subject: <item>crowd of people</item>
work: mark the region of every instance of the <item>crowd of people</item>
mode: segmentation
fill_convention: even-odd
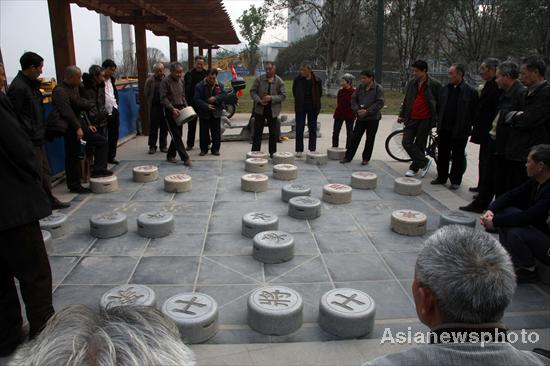
[[[412,290],[420,320],[435,333],[461,331],[475,334],[491,328],[505,333],[501,320],[519,282],[537,281],[537,265],[550,266],[550,84],[545,80],[546,65],[539,57],[527,57],[518,64],[489,58],[480,65],[480,76],[486,81],[480,93],[465,81],[465,67],[453,63],[448,70],[449,82],[445,87],[429,75],[426,61],[413,62],[414,79],[407,84],[398,122],[404,124],[403,147],[413,159],[405,175],[425,177],[432,162],[425,151],[428,134],[435,128],[438,138],[437,176],[430,184],[460,188],[465,168],[465,152],[468,141],[479,145],[479,184],[469,190],[478,194],[471,203],[459,209],[483,214],[479,220],[485,231],[498,233],[498,240],[483,231],[454,226],[442,228],[429,238],[417,259]],[[82,307],[69,307],[55,314],[52,302],[52,274],[38,221],[57,209],[70,206],[53,196],[45,142],[56,137],[64,138],[66,184],[71,193],[89,192],[81,183],[80,160],[93,153],[91,177],[112,176],[107,164],[118,164],[116,157],[119,123],[119,100],[114,81],[116,65],[111,59],[90,67],[84,75],[76,65],[65,68],[62,82],[52,91],[53,109],[46,120],[39,80],[45,60],[34,52],[26,52],[20,59],[21,69],[5,93],[0,90],[0,117],[4,126],[0,139],[1,198],[4,204],[0,219],[0,357],[10,355],[28,337],[30,341],[19,348],[11,362],[15,364],[52,364],[153,364],[194,365],[194,354],[181,342],[176,326],[152,308],[117,308],[98,313]],[[160,149],[172,163],[178,155],[185,165],[192,166],[188,151],[193,149],[198,121],[200,154],[220,155],[221,118],[228,95],[218,77],[218,69],[204,68],[204,57],[196,56],[193,70],[185,73],[182,63],[172,62],[165,77],[164,64],[154,64],[154,72],[144,85],[152,132],[148,141],[150,155]],[[366,139],[361,161],[364,166],[370,162],[384,102],[384,91],[370,70],[361,71],[359,86],[353,88],[353,75],[343,75],[334,114],[333,147],[338,147],[341,128],[346,124],[346,154],[341,163],[351,163],[365,133]],[[492,363],[542,364],[549,362],[542,354],[519,351],[508,344],[495,344],[488,348],[471,344],[467,347],[446,346],[417,348],[376,360],[370,364],[459,364],[465,360]],[[281,132],[277,120],[286,97],[284,82],[277,74],[275,63],[266,63],[266,73],[256,78],[249,95],[254,102],[253,151],[260,151],[264,125],[269,129],[269,154],[274,155]],[[322,82],[306,62],[293,82],[296,119],[296,157],[304,153],[304,133],[307,120],[309,151],[316,151],[317,119],[321,109]],[[192,106],[199,117],[188,123],[187,145],[183,141],[183,128],[176,121],[186,106]],[[18,280],[29,326],[28,335],[24,332],[19,298],[14,278]],[[0,86],[5,82],[5,71],[0,64]]]

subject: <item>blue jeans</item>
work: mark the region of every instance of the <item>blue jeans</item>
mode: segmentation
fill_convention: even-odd
[[[296,113],[296,145],[295,152],[304,152],[304,141],[303,143],[306,117],[308,126],[309,136],[308,148],[311,152],[316,150],[317,126],[317,120],[318,114],[314,111],[312,107],[305,107],[303,111],[299,113]]]

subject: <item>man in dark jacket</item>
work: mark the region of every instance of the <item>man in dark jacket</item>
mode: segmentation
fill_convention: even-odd
[[[450,189],[454,190],[459,188],[465,168],[465,150],[470,134],[478,99],[478,92],[464,81],[465,70],[463,66],[458,64],[452,64],[449,69],[448,75],[450,83],[440,91],[440,106],[437,130],[439,139],[437,168],[438,174],[437,178],[431,181],[431,184],[445,184],[449,178],[451,182]],[[452,166],[449,174],[449,163],[452,158]]]
[[[154,74],[147,79],[144,89],[149,113],[150,127],[148,142],[149,148],[149,154],[154,154],[157,149],[157,137],[159,144],[159,148],[161,152],[165,153],[168,151],[167,146],[167,129],[163,107],[160,100],[160,84],[164,77],[164,65],[161,63],[156,63],[153,67]]]
[[[116,87],[116,80],[114,76],[117,66],[113,60],[107,59],[101,64],[104,70],[105,80],[105,106],[108,114],[107,123],[108,145],[108,162],[111,164],[116,164],[120,163],[116,159],[117,146],[119,137],[119,96]]]
[[[498,229],[500,242],[509,252],[516,269],[518,281],[530,281],[536,277],[535,268],[535,258],[546,265],[550,265],[550,230],[546,221],[550,208],[550,145],[538,145],[532,148],[527,158],[526,173],[531,179],[500,197],[491,204],[489,210],[481,217],[481,224],[488,230]]]
[[[322,81],[314,75],[311,65],[308,63],[303,63],[300,67],[300,75],[294,79],[292,89],[293,95],[295,99],[296,143],[295,147],[297,159],[301,157],[304,150],[304,145],[303,141],[304,137],[305,122],[307,117],[308,130],[309,136],[308,149],[312,152],[316,151],[317,127],[317,118],[321,108],[322,85]]]
[[[107,140],[104,136],[100,134],[95,126],[87,123],[86,119],[81,117],[82,112],[90,110],[93,106],[93,102],[88,101],[80,97],[79,90],[81,76],[81,72],[79,68],[75,66],[69,66],[65,71],[63,82],[54,89],[52,95],[53,102],[55,106],[52,119],[57,120],[56,123],[65,125],[64,141],[65,151],[65,164],[66,184],[70,191],[76,193],[88,193],[89,189],[82,187],[80,183],[79,154],[81,148],[82,140],[86,141],[86,147],[94,149],[94,164],[92,170],[91,177],[111,176],[113,172],[107,169]]]
[[[515,187],[521,184],[527,180],[525,173],[524,165],[530,148],[537,144],[550,144],[550,84],[545,79],[546,66],[543,60],[535,55],[522,60],[520,68],[520,79],[527,88],[524,94],[521,110],[508,112],[505,116],[504,123],[510,126],[510,138],[506,148],[506,163],[509,169],[508,173],[511,180],[511,185]]]
[[[198,83],[204,80],[207,75],[204,68],[205,58],[198,54],[194,59],[194,68],[185,73],[184,78],[186,99],[195,110],[197,109],[197,105],[194,104],[194,98],[195,88]],[[187,133],[187,150],[193,150],[196,133],[197,117],[195,119],[187,123],[188,132]],[[207,141],[210,145],[210,135],[208,135]],[[208,131],[208,127],[206,127],[206,131]]]
[[[25,304],[26,315],[30,325],[29,338],[33,339],[41,330],[54,312],[52,304],[52,277],[47,254],[38,220],[51,214],[50,201],[42,183],[41,172],[37,170],[35,162],[35,149],[14,110],[8,97],[0,91],[0,119],[2,123],[2,132],[0,136],[0,167],[2,179],[0,183],[0,198],[2,205],[0,216],[0,357],[5,357],[11,354],[24,339],[23,324],[19,299],[14,279],[19,281],[21,294]]]
[[[366,133],[366,137],[365,146],[362,155],[362,165],[367,165],[371,158],[377,131],[381,117],[381,110],[384,105],[384,92],[382,86],[374,81],[374,73],[370,70],[361,71],[361,83],[353,94],[351,100],[351,108],[357,116],[357,120],[354,127],[352,140],[344,158],[341,163],[351,162],[358,148],[363,135]]]
[[[97,128],[98,132],[107,138],[108,136],[107,130],[108,120],[108,114],[105,105],[105,77],[103,69],[98,65],[92,65],[89,69],[88,73],[83,73],[82,78],[83,82],[80,89],[80,95],[83,99],[90,100],[92,107],[89,111],[85,112],[87,115],[91,124]]]
[[[481,78],[486,82],[481,91],[479,100],[474,119],[474,124],[470,141],[479,145],[478,180],[477,186],[469,189],[470,192],[478,192],[483,188],[480,186],[488,186],[492,187],[492,166],[489,162],[491,154],[489,150],[489,132],[491,129],[493,121],[496,115],[500,96],[503,91],[497,87],[496,78],[496,73],[499,62],[496,58],[487,58],[481,65],[479,69]]]
[[[224,103],[224,97],[226,93],[222,84],[217,79],[218,72],[216,68],[211,68],[206,71],[207,77],[196,85],[194,95],[194,104],[196,107],[196,111],[200,120],[200,149],[201,151],[199,155],[203,156],[207,154],[208,150],[208,145],[211,140],[212,145],[211,148],[212,155],[220,156],[221,132],[221,119]]]
[[[42,73],[43,63],[43,58],[37,54],[32,52],[27,52],[20,57],[21,70],[12,82],[7,92],[15,111],[20,118],[23,128],[27,133],[32,141],[35,151],[35,156],[37,168],[41,173],[42,183],[47,194],[54,209],[66,208],[71,204],[61,202],[53,196],[51,185],[50,169],[45,149],[45,140],[44,135],[45,131],[43,99],[38,78]]]
[[[436,125],[437,121],[439,106],[439,97],[441,86],[439,82],[428,75],[428,66],[426,62],[422,60],[417,60],[412,65],[415,78],[411,80],[407,83],[405,96],[398,118],[398,123],[405,123],[402,145],[413,161],[405,175],[411,177],[415,176],[419,171],[422,178],[427,174],[432,161],[425,154],[425,150],[428,136],[432,128]]]

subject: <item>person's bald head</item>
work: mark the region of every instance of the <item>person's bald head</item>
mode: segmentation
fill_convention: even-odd
[[[71,86],[76,87],[80,85],[81,78],[82,74],[80,68],[74,65],[73,65],[66,67],[64,74],[64,82]]]

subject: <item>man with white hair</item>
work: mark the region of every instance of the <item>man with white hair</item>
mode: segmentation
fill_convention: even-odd
[[[158,139],[160,151],[164,153],[168,152],[167,145],[167,129],[166,122],[164,118],[164,112],[160,96],[160,85],[165,76],[164,73],[164,65],[161,63],[156,63],[153,67],[153,75],[148,78],[145,84],[144,90],[148,108],[150,121],[150,128],[148,141],[149,149],[149,154],[154,154],[157,149],[157,137]]]
[[[366,363],[366,365],[523,365],[549,365],[550,360],[540,354],[519,350],[509,343],[503,341],[507,332],[501,321],[505,310],[510,303],[516,287],[516,283],[513,265],[505,249],[489,234],[462,226],[450,225],[440,229],[427,239],[425,246],[418,256],[416,263],[412,292],[418,316],[421,322],[430,328],[430,344],[414,347],[399,353],[387,355]],[[489,333],[494,338],[488,341]]]

